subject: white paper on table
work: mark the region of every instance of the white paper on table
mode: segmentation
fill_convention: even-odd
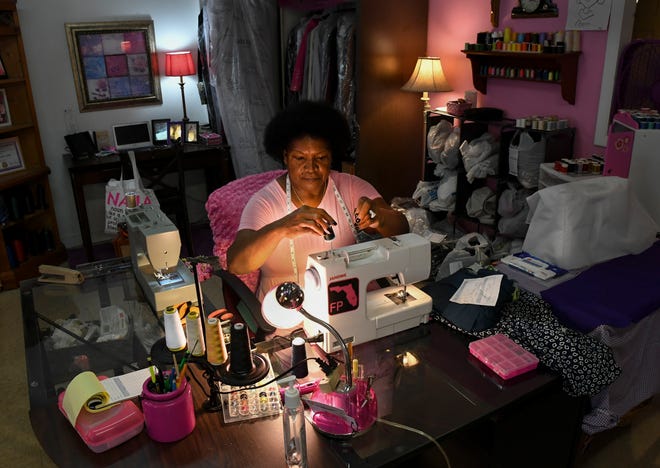
[[[465,279],[458,289],[450,299],[450,301],[461,304],[470,304],[490,306],[496,305],[499,294],[502,279],[504,275],[490,275],[485,277],[472,279]]]

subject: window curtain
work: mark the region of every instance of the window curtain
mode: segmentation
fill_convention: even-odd
[[[237,178],[274,169],[281,168],[280,164],[268,156],[263,149],[263,135],[265,127],[278,109],[279,37],[278,28],[278,4],[271,0],[202,0],[203,33],[208,67],[208,84],[212,93],[207,93],[208,105],[213,107],[213,113],[219,121],[215,124],[222,127],[231,150],[232,161]]]

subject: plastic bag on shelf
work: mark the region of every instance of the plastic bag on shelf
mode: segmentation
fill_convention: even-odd
[[[497,208],[496,195],[489,187],[485,186],[473,191],[466,204],[466,211],[469,216],[479,219],[480,223],[485,224],[493,224],[495,220],[496,208]]]
[[[428,208],[432,211],[453,211],[455,207],[457,180],[456,171],[444,170],[441,178],[436,189],[436,198],[429,203]]]
[[[445,144],[448,137],[452,132],[453,126],[448,120],[441,120],[438,124],[434,125],[428,130],[427,137],[427,150],[430,158],[436,163],[440,163],[442,154],[445,148]]]
[[[440,164],[449,169],[455,169],[458,165],[460,157],[460,128],[456,127],[452,131],[447,137],[445,143],[444,148],[440,156]]]
[[[489,175],[497,174],[498,162],[499,142],[496,141],[494,136],[487,132],[469,142],[466,140],[461,144],[460,149],[468,181],[471,183],[477,178],[483,178]]]
[[[437,188],[440,181],[419,181],[415,190],[412,197],[417,203],[421,207],[428,207],[429,203],[430,203],[437,198]]]
[[[483,235],[478,233],[469,233],[457,240],[454,249],[448,253],[440,266],[434,280],[438,281],[449,276],[464,267],[467,267],[476,263],[481,265],[485,265],[490,261],[491,249],[490,241]]]
[[[510,174],[516,176],[523,187],[528,188],[534,188],[538,187],[540,165],[544,162],[545,156],[545,139],[542,134],[537,142],[530,133],[524,130],[517,130],[512,139],[509,148],[509,170]]]

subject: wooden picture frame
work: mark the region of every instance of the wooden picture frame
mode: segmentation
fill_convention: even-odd
[[[25,164],[23,158],[18,137],[13,137],[0,140],[0,175],[2,175],[21,170],[25,168]]]
[[[0,127],[11,126],[12,124],[9,106],[5,89],[0,89]]]
[[[199,139],[199,123],[196,121],[185,121],[184,124],[184,141],[187,143],[197,143]]]
[[[168,118],[164,119],[155,119],[151,121],[152,131],[152,140],[155,145],[164,145],[168,144],[169,138],[169,133],[168,124],[171,119]]]
[[[171,144],[184,141],[182,139],[184,132],[183,121],[170,121],[167,123],[168,133],[168,143]]]
[[[0,79],[8,79],[9,77],[5,66],[1,56],[0,57]]]
[[[160,84],[157,74],[157,61],[153,21],[148,20],[128,21],[81,23],[66,23],[65,28],[79,106],[81,112],[113,108],[158,104],[162,103]]]

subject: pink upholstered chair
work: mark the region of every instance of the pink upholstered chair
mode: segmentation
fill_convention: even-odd
[[[213,254],[218,257],[221,268],[227,269],[226,253],[229,247],[234,241],[243,209],[252,195],[271,181],[283,174],[285,170],[275,170],[262,173],[250,175],[235,180],[215,190],[208,198],[205,206],[210,223],[214,243]],[[256,291],[259,280],[259,270],[246,274],[237,276],[249,287],[252,292]]]

